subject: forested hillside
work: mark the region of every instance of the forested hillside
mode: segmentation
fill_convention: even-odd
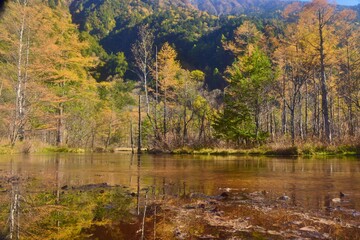
[[[0,65],[1,69],[0,108],[0,136],[13,147],[19,142],[26,143],[24,149],[30,150],[33,140],[53,145],[86,148],[144,147],[166,150],[184,147],[254,147],[269,144],[284,146],[314,143],[352,145],[359,140],[360,48],[359,18],[351,8],[333,6],[322,0],[314,0],[309,3],[292,3],[280,1],[156,1],[122,0],[30,1],[9,1],[0,21]]]

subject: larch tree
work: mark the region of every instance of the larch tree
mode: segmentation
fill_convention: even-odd
[[[329,104],[328,75],[328,70],[330,58],[334,56],[333,52],[337,44],[337,39],[335,33],[335,29],[334,25],[337,20],[339,15],[335,10],[335,5],[330,4],[325,0],[313,0],[313,1],[305,5],[300,12],[299,15],[298,29],[303,35],[305,41],[317,51],[317,55],[316,58],[318,62],[320,81],[321,97],[324,132],[324,138],[326,142],[330,143],[332,139],[331,130],[331,122],[329,110]]]
[[[255,24],[250,21],[244,21],[236,30],[235,28],[233,40],[229,41],[224,41],[223,44],[223,48],[228,51],[229,51],[236,57],[243,56],[241,55],[247,54],[251,54],[255,47],[256,46],[263,46],[264,44],[264,40],[265,40],[263,35],[257,28]]]
[[[95,58],[84,56],[82,53],[89,45],[85,42],[80,41],[76,27],[71,22],[70,15],[62,9],[51,9],[47,7],[43,9],[43,16],[38,33],[38,40],[36,43],[36,57],[33,63],[33,71],[35,75],[42,83],[44,87],[48,89],[48,92],[43,94],[42,99],[44,105],[48,105],[47,112],[54,114],[53,118],[56,131],[56,145],[62,145],[65,143],[66,127],[66,108],[73,104],[77,104],[80,96],[80,92],[84,93],[82,99],[88,97],[89,100],[97,99],[94,95],[96,91],[95,81],[89,75],[86,70],[94,65]]]
[[[15,94],[13,111],[11,115],[11,120],[9,120],[10,129],[9,130],[10,143],[13,146],[18,139],[23,140],[25,136],[25,125],[28,119],[28,113],[26,108],[27,102],[27,98],[26,94],[27,90],[27,85],[29,81],[29,66],[30,44],[32,31],[31,28],[32,27],[34,14],[33,8],[29,7],[30,3],[26,0],[20,0],[22,1],[11,2],[8,4],[7,9],[1,20],[1,25],[4,25],[4,29],[0,33],[3,45],[2,58],[6,61],[2,63],[5,64],[8,72],[6,78],[11,77],[8,82],[12,82],[13,88]],[[4,80],[1,81],[1,91],[4,85]]]
[[[336,82],[333,80],[340,75],[336,74],[340,60],[337,56],[344,56],[341,65],[341,75],[348,79],[351,71],[349,61],[349,55],[345,52],[349,50],[349,39],[352,31],[347,28],[354,26],[351,22],[354,18],[354,13],[348,10],[338,11],[335,5],[330,3],[326,0],[314,0],[302,6],[298,5],[294,9],[292,4],[286,11],[285,9],[286,14],[293,13],[294,18],[297,22],[296,28],[303,44],[306,48],[308,53],[314,60],[313,64],[314,68],[313,73],[313,79],[315,90],[319,89],[321,100],[321,109],[315,105],[314,111],[315,115],[321,112],[322,116],[322,124],[320,124],[320,116],[314,116],[314,132],[320,132],[319,129],[323,129],[322,134],[322,138],[329,144],[332,140],[332,134],[335,133],[335,125],[334,101],[335,95],[334,91]],[[318,101],[317,96],[314,96],[315,101]],[[316,78],[318,78],[319,83],[316,82]],[[323,125],[321,127],[316,125]]]
[[[177,83],[176,78],[181,68],[179,63],[177,59],[177,54],[174,48],[171,47],[169,43],[165,43],[162,47],[158,55],[158,63],[159,85],[159,89],[162,94],[163,106],[164,104],[163,111],[163,137],[165,142],[168,130],[167,126],[168,126],[167,120],[168,108],[168,101],[174,97],[174,90]]]
[[[346,10],[339,13],[341,14],[340,21],[336,22],[339,28],[339,33],[338,35],[340,39],[339,44],[339,73],[338,80],[336,84],[338,97],[337,126],[337,135],[340,137],[347,134],[350,136],[355,136],[360,108],[360,73],[359,69],[360,65],[360,30],[358,25],[354,24],[356,17],[356,13],[351,10]],[[341,119],[340,116],[340,112],[341,104],[340,99],[342,99],[347,109],[342,110],[345,114],[345,118]],[[341,131],[346,128],[348,132]],[[342,124],[346,122],[346,126]]]
[[[299,118],[301,124],[302,121],[302,113],[301,109],[302,93],[303,87],[309,79],[312,71],[313,63],[314,65],[313,54],[308,49],[306,44],[303,39],[295,25],[289,25],[285,32],[285,39],[282,39],[282,44],[277,49],[274,55],[279,67],[281,68],[281,76],[278,83],[278,91],[285,105],[290,110],[290,128],[292,144],[295,145],[295,113],[297,108],[299,108]],[[299,131],[302,138],[303,136],[302,128],[304,127],[300,124]],[[283,115],[283,124],[286,124],[286,117]],[[286,115],[286,112],[282,113]]]
[[[195,108],[195,103],[199,96],[200,98],[201,89],[204,83],[205,75],[202,71],[198,70],[190,71],[186,70],[182,70],[178,76],[178,82],[176,92],[178,104],[182,107],[182,127],[183,125],[182,132],[182,145],[185,145],[189,141],[188,133],[189,125],[194,118],[196,113]]]

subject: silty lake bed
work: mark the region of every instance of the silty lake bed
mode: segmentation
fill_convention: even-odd
[[[49,155],[22,155],[0,156],[0,238],[9,239],[103,239],[305,239],[360,239],[360,158],[272,158],[262,157],[166,155],[88,154],[51,154]]]

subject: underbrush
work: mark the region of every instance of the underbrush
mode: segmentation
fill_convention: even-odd
[[[281,146],[277,144],[272,144],[266,145],[254,148],[246,149],[222,148],[209,148],[193,149],[189,147],[185,147],[176,149],[171,152],[174,154],[181,154],[204,155],[251,155],[255,156],[259,155],[270,156],[326,156],[337,155],[352,156],[356,156],[360,155],[360,146],[356,145],[342,145],[338,146],[328,145],[329,146],[323,145],[306,144],[295,146]]]
[[[72,148],[64,146],[59,147],[50,145],[42,142],[40,141],[28,141],[18,142],[13,146],[12,146],[7,142],[9,141],[1,140],[0,143],[0,154],[21,154],[42,153],[84,153],[86,149],[78,148]]]

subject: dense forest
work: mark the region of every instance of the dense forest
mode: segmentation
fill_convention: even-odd
[[[21,151],[30,152],[38,146],[53,146],[99,150],[109,150],[121,147],[167,151],[182,148],[249,148],[261,146],[340,145],[355,145],[359,142],[360,82],[360,56],[359,5],[354,7],[335,6],[324,0],[314,0],[310,2],[258,1],[222,1],[217,6],[208,1],[104,0],[80,0],[72,1],[50,0],[7,1],[0,20],[0,137],[3,146],[21,146]]]

